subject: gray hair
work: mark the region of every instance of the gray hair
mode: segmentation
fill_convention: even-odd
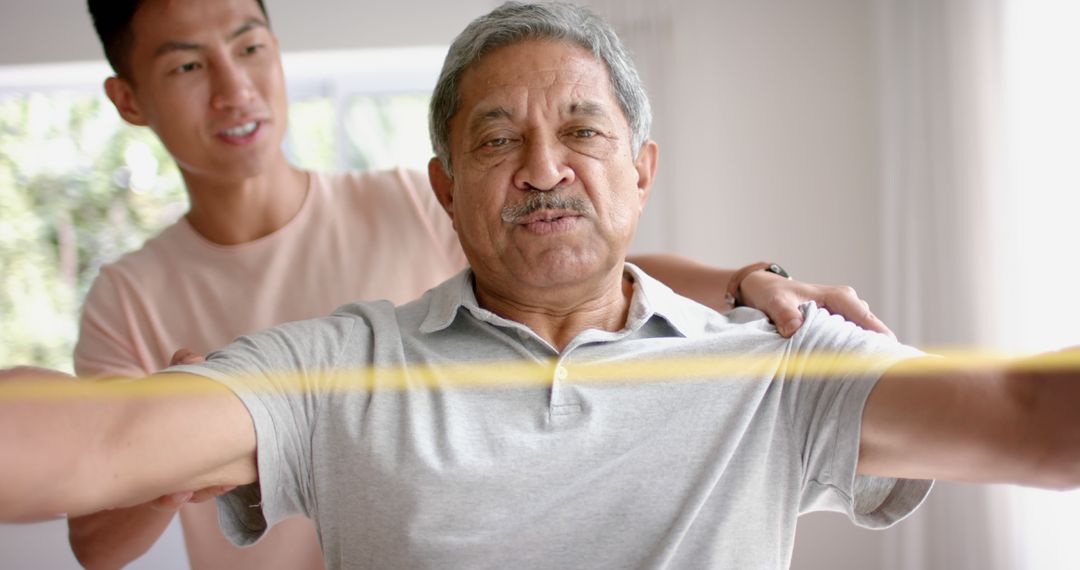
[[[460,81],[464,72],[484,55],[495,49],[528,40],[548,39],[574,43],[590,51],[607,66],[615,94],[631,129],[631,146],[635,157],[649,135],[652,117],[650,105],[643,84],[627,51],[609,24],[586,8],[564,3],[529,4],[510,1],[470,23],[451,45],[432,96],[429,118],[430,135],[434,151],[448,174],[452,174],[449,148],[450,120],[458,110]]]

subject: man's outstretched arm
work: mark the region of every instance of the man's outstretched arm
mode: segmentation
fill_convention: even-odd
[[[116,508],[82,516],[68,517],[69,541],[73,553],[81,565],[89,570],[123,567],[146,553],[160,537],[184,504],[202,502],[226,491],[229,487],[216,487],[197,491],[187,490],[160,497],[150,502],[130,507]],[[175,353],[169,365],[188,364],[203,361],[202,357],[185,349]],[[77,353],[75,366],[79,367],[80,357]],[[88,355],[82,354],[84,364]],[[86,338],[85,330],[79,337]]]
[[[991,365],[941,370],[942,361],[905,362],[895,366],[882,377],[869,396],[863,416],[858,471],[863,474],[985,483],[997,482],[1058,489],[1080,487],[1080,367],[1080,352],[1074,350],[996,366]]]
[[[42,370],[22,369],[0,374],[0,389],[10,388],[17,381],[25,392],[16,398],[9,389],[0,400],[0,454],[6,467],[0,471],[0,521],[20,521],[63,513],[78,515],[139,504],[174,491],[246,484],[256,481],[255,432],[249,415],[240,400],[224,387],[205,378],[170,375],[123,383],[89,383],[68,378],[46,377]],[[51,386],[77,389],[79,398],[50,396],[46,390]]]

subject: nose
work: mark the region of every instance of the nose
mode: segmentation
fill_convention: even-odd
[[[211,105],[216,110],[226,110],[244,107],[253,100],[255,91],[250,78],[245,69],[233,62],[226,59],[214,66]]]
[[[525,146],[521,164],[514,176],[514,186],[521,190],[534,189],[544,191],[554,190],[571,185],[575,179],[575,174],[573,170],[567,163],[564,148],[555,140],[545,140],[541,137],[527,142]]]

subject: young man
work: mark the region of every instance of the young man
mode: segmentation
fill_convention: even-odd
[[[203,354],[244,334],[279,323],[324,315],[343,303],[360,299],[409,300],[463,268],[465,261],[450,224],[432,196],[425,176],[407,171],[329,174],[301,171],[287,162],[280,148],[286,125],[287,103],[277,43],[261,0],[128,0],[123,2],[91,0],[88,5],[115,75],[106,81],[106,92],[125,121],[152,128],[178,163],[192,203],[188,214],[138,251],[103,269],[86,300],[75,357],[77,374],[89,377],[144,376],[167,366],[171,354],[182,346]],[[256,546],[241,551],[228,544],[218,528],[215,505],[206,503],[179,509],[193,568],[319,568],[322,561],[312,524],[300,516],[285,521]],[[79,561],[90,567],[120,566],[143,554],[166,528],[180,504],[208,498],[221,489],[191,489],[144,505],[71,519],[71,542]],[[743,299],[768,311],[788,336],[802,322],[797,303],[812,299],[873,329],[888,331],[847,288],[803,285],[763,271],[738,275]],[[708,304],[721,308],[732,272],[697,267],[685,261],[657,257],[638,260],[646,268]]]

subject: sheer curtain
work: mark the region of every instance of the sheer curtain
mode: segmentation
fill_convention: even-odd
[[[1075,251],[1080,241],[1080,162],[1076,153],[1080,145],[1080,75],[1076,71],[1080,49],[1080,37],[1075,33],[1080,21],[1080,3],[1049,0],[1008,0],[1005,7],[1004,50],[1005,103],[1008,152],[1007,184],[998,197],[997,222],[1003,237],[999,256],[1005,262],[997,279],[1004,284],[1002,306],[1012,307],[997,318],[997,336],[1004,347],[1025,352],[1055,350],[1067,345],[1080,345],[1080,307],[1073,299],[1080,286],[1080,268]],[[1080,566],[1080,492],[1063,493],[1011,488],[1007,494],[1012,534],[1016,539],[1015,567],[1045,570],[1069,570]]]
[[[881,81],[884,250],[882,260],[887,292],[882,313],[905,342],[931,348],[977,347],[1015,351],[1046,350],[1077,343],[1080,308],[1069,305],[1080,281],[1072,250],[1080,241],[1080,163],[1075,156],[1080,136],[1080,81],[1074,71],[1080,42],[1074,33],[1080,17],[1076,3],[1040,0],[879,0],[877,5]],[[922,510],[887,536],[883,569],[1060,569],[1076,567],[1079,496],[1000,487],[940,485]]]
[[[878,0],[877,9],[882,127],[883,254],[882,258],[885,298],[880,310],[902,341],[932,350],[986,345],[993,341],[996,260],[990,255],[995,238],[992,226],[993,198],[999,191],[1000,139],[1000,101],[1001,4],[994,0]],[[921,510],[886,536],[882,567],[890,570],[959,569],[1012,569],[1003,495],[999,488],[939,484]]]

